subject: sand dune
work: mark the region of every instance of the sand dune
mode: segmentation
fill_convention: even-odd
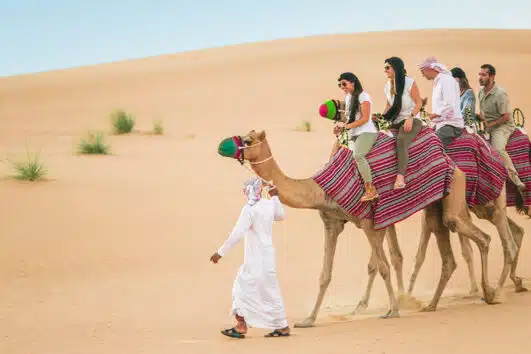
[[[408,72],[417,80],[422,96],[431,97],[431,83],[422,78],[415,65],[428,55],[435,55],[448,66],[460,65],[468,74],[474,89],[478,90],[477,73],[481,64],[490,63],[498,69],[498,82],[508,90],[513,108],[518,107],[531,118],[531,74],[526,68],[531,60],[531,31],[455,30],[439,31],[388,32],[312,37],[228,47],[0,79],[0,172],[3,177],[13,172],[7,160],[21,157],[27,144],[30,151],[39,151],[49,171],[48,180],[35,184],[0,179],[0,290],[0,354],[157,353],[307,352],[411,353],[423,350],[432,353],[490,353],[530,348],[524,337],[531,312],[531,294],[514,294],[512,283],[508,280],[503,304],[488,307],[477,298],[468,299],[468,278],[456,235],[451,236],[458,267],[449,283],[437,313],[402,310],[402,318],[385,321],[376,318],[386,310],[387,296],[381,278],[376,279],[369,310],[360,318],[341,317],[357,303],[364,289],[369,248],[364,234],[349,224],[339,241],[333,279],[315,328],[294,330],[291,339],[264,340],[262,330],[251,330],[251,338],[237,343],[219,335],[219,329],[229,325],[230,293],[237,266],[242,261],[242,244],[216,266],[207,261],[230,231],[243,202],[239,187],[250,174],[236,162],[217,156],[218,140],[228,135],[243,134],[252,129],[266,129],[274,154],[284,171],[292,177],[309,177],[326,162],[333,139],[330,122],[317,116],[317,106],[328,97],[341,97],[336,79],[341,71],[355,71],[374,100],[376,111],[384,109],[384,58],[395,55],[404,58]],[[316,211],[288,209],[286,222],[275,226],[279,279],[290,324],[307,316],[315,300],[322,261],[323,228]],[[137,115],[136,133],[128,136],[105,136],[113,154],[108,156],[75,156],[75,146],[88,130],[110,131],[109,112],[119,107]],[[416,286],[416,297],[425,302],[432,296],[440,271],[440,259],[433,239]],[[419,236],[419,215],[397,224],[404,259],[405,278],[409,278]],[[476,223],[492,236],[490,278],[495,283],[501,270],[502,252],[496,229],[482,220]],[[525,237],[518,272],[529,286],[531,246]],[[150,130],[153,119],[163,119],[166,132],[161,137],[140,133]],[[529,220],[509,209],[509,214],[530,233]],[[308,134],[294,130],[304,120],[310,121],[314,131]],[[474,260],[479,270],[478,252]]]

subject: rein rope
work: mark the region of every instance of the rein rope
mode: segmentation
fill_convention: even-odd
[[[264,182],[269,190],[273,190],[277,187],[273,185],[272,180],[268,181],[259,176],[250,168],[245,164],[244,155],[244,150],[250,148],[255,147],[263,143],[263,141],[261,141],[257,143],[252,145],[246,146],[239,146],[238,149],[243,151],[242,152],[241,156],[238,160],[242,166],[246,168],[246,169],[257,177]],[[272,155],[263,160],[255,162],[249,162],[250,165],[258,165],[262,163],[266,162],[272,159],[274,155]]]

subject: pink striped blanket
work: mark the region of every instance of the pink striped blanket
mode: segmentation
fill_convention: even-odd
[[[523,197],[523,207],[531,207],[531,163],[530,159],[531,155],[531,143],[528,136],[518,129],[516,129],[511,136],[507,145],[506,150],[514,164],[519,176],[521,180],[526,186]],[[517,193],[518,193],[515,185],[509,180],[507,180],[507,185],[506,189],[507,193],[507,207],[516,206]]]
[[[347,148],[341,147],[323,169],[317,172],[313,177],[315,181],[325,192],[332,199],[347,212],[355,217],[373,219],[375,229],[381,229],[403,220],[432,203],[444,197],[449,193],[455,164],[445,152],[441,142],[433,130],[424,126],[409,147],[409,162],[405,177],[406,187],[400,190],[393,190],[397,172],[396,139],[380,132],[374,146],[367,156],[367,159],[372,171],[373,183],[377,189],[380,197],[370,202],[360,202],[360,198],[364,193],[364,186],[351,151]]]
[[[469,207],[483,204],[498,197],[502,190],[504,181],[507,179],[507,170],[504,165],[501,156],[483,139],[477,135],[470,134],[465,131],[462,135],[454,140],[451,144],[447,146],[447,153],[457,165],[466,175],[466,198]]]

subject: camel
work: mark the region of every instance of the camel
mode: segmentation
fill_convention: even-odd
[[[516,275],[516,269],[520,250],[524,233],[524,229],[506,215],[506,186],[503,187],[503,196],[501,196],[494,201],[494,210],[489,210],[488,206],[476,206],[471,210],[478,218],[488,220],[497,227],[500,232],[502,225],[498,225],[499,221],[507,220],[510,229],[517,248],[515,259],[511,267],[510,277],[514,284],[516,293],[529,291],[522,284],[522,279]],[[408,296],[412,293],[417,276],[424,261],[426,249],[431,234],[428,228],[423,227],[415,261],[414,269],[410,279],[408,290]],[[460,236],[460,242],[462,250],[462,255],[467,264],[471,286],[470,292],[471,296],[477,294],[478,290],[473,264],[473,258],[471,246],[469,240]],[[467,107],[465,120],[468,128],[475,134],[483,135],[485,131],[484,123],[480,120],[478,115],[476,115],[476,124],[470,118],[472,114]],[[525,206],[522,195],[517,192],[515,209],[520,213],[531,217],[531,209]],[[523,113],[518,109],[513,110],[513,119],[518,127],[523,128]],[[503,276],[507,271],[505,263],[498,286],[500,289],[503,284]],[[390,252],[396,252],[398,245],[397,241],[393,240],[397,245],[389,246]],[[400,254],[399,248],[397,253]]]
[[[371,264],[375,264],[385,284],[389,299],[389,311],[380,318],[400,317],[398,303],[391,282],[390,269],[383,247],[386,229],[376,230],[372,220],[356,218],[346,212],[335,201],[331,200],[312,178],[300,179],[292,179],[284,174],[274,159],[264,131],[256,132],[252,130],[241,138],[241,146],[237,147],[243,151],[240,163],[248,161],[253,171],[265,181],[269,181],[276,186],[280,200],[285,205],[293,208],[318,210],[324,225],[325,235],[323,266],[319,281],[320,285],[315,305],[309,317],[294,326],[299,327],[309,327],[313,326],[326,291],[330,283],[337,240],[347,222],[351,222],[358,228],[363,230],[371,247]],[[488,279],[488,254],[491,237],[472,223],[465,197],[465,188],[466,182],[464,173],[456,167],[453,171],[450,193],[438,201],[434,202],[427,207],[424,214],[426,224],[430,226],[436,237],[442,260],[442,272],[432,302],[437,303],[455,267],[455,262],[449,238],[449,231],[456,232],[472,240],[477,245],[481,255],[482,275],[481,281],[485,303],[494,304],[495,291],[490,285]],[[514,260],[515,251],[511,256]]]
[[[486,205],[479,205],[469,209],[480,219],[487,220],[496,226],[504,248],[504,266],[496,290],[495,299],[497,298],[504,284],[510,268],[510,279],[514,282],[516,293],[529,291],[523,285],[522,279],[516,275],[516,267],[524,233],[524,229],[506,215],[505,198],[504,192],[496,200]],[[407,296],[412,298],[413,289],[419,272],[424,262],[428,243],[432,233],[437,233],[438,224],[429,221],[430,217],[425,213],[432,213],[432,210],[424,210],[421,225],[421,236],[415,259],[415,263],[408,287]],[[392,264],[396,274],[399,298],[405,295],[402,268],[403,270],[403,256],[398,243],[396,228],[392,225],[386,229],[386,238]],[[474,296],[479,293],[473,262],[473,252],[469,239],[459,233],[459,239],[463,257],[467,264],[471,286],[470,295]],[[376,262],[372,255],[368,265],[368,280],[365,292],[352,314],[360,313],[368,307],[372,287],[376,274]],[[437,301],[433,301],[421,311],[435,311],[437,307]],[[507,242],[513,239],[516,247],[516,252],[513,258]],[[450,268],[453,273],[456,267],[454,262]],[[510,234],[507,233],[507,225],[510,229]]]
[[[504,249],[504,266],[498,282],[496,295],[501,291],[510,269],[510,277],[514,284],[516,293],[529,291],[523,285],[521,278],[516,275],[516,269],[524,232],[523,228],[506,215],[506,187],[504,183],[501,194],[494,200],[484,205],[477,205],[470,209],[479,219],[487,220],[496,227]],[[422,221],[420,240],[415,258],[415,263],[408,287],[407,297],[412,297],[413,289],[419,272],[425,259],[426,249],[433,229],[433,225],[427,223],[426,217],[423,217]],[[387,241],[390,255],[397,279],[399,297],[404,296],[404,286],[402,270],[403,266],[403,257],[399,246],[395,227],[393,225],[387,228]],[[468,238],[459,235],[459,239],[463,257],[467,265],[471,287],[470,295],[474,296],[478,294],[478,289],[473,262],[473,256],[472,247]],[[367,308],[375,275],[375,263],[371,256],[368,267],[369,278],[364,295],[353,312],[355,314]],[[437,304],[433,302],[422,311],[435,311]],[[518,212],[529,211],[517,204],[522,201],[517,201],[516,208]],[[513,241],[516,252],[512,262],[512,255]],[[427,101],[426,97],[423,101],[423,108]],[[474,127],[477,135],[478,128]],[[421,114],[422,119],[426,116]]]

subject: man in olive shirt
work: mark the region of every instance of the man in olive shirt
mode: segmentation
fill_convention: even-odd
[[[489,64],[485,64],[481,66],[479,74],[479,83],[482,86],[478,93],[480,113],[480,118],[485,124],[486,131],[490,133],[492,145],[500,154],[508,171],[509,177],[514,184],[522,191],[526,188],[521,181],[517,174],[516,170],[512,161],[505,149],[509,138],[516,128],[515,124],[511,118],[508,95],[506,90],[495,82],[495,68]]]

